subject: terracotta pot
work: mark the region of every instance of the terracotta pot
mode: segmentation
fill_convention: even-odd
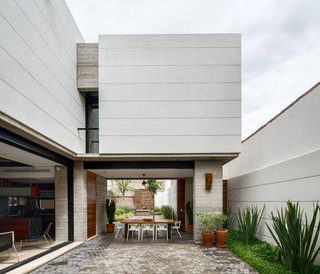
[[[211,247],[212,246],[213,234],[212,232],[202,232],[202,241],[203,245],[207,247]]]
[[[220,247],[222,248],[227,246],[226,241],[227,243],[228,230],[226,229],[217,229],[213,232],[215,232],[215,245],[216,247]]]
[[[189,234],[193,234],[193,225],[186,225],[185,229],[186,227],[186,232]]]
[[[114,233],[115,224],[111,223],[113,224],[106,224],[106,232],[109,233]]]

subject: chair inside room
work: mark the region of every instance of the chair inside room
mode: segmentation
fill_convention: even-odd
[[[38,245],[45,244],[49,244],[49,241],[52,241],[52,239],[49,233],[50,233],[50,230],[53,223],[51,221],[47,227],[42,235],[38,237],[34,237],[26,239],[20,241],[20,251],[22,248],[23,243],[25,246],[31,243],[35,243],[31,245],[35,246],[34,245],[36,244]]]
[[[9,254],[8,257],[9,258],[11,254],[10,253],[10,249],[13,249],[15,253],[16,257],[19,263],[19,258],[14,242],[15,242],[14,235],[14,231],[10,231],[8,232],[4,232],[0,233],[0,252],[7,251],[8,251]]]
[[[140,237],[140,224],[128,224],[127,237],[127,239],[128,241],[130,230],[132,234],[132,239],[134,236],[135,232],[137,232],[138,238],[139,241]]]
[[[155,237],[157,241],[158,235],[158,233],[163,231],[167,234],[166,235],[168,241],[168,224],[156,224],[156,233]]]
[[[142,224],[141,227],[141,240],[143,240],[144,234],[145,231],[147,233],[148,231],[152,232],[152,238],[154,241],[154,235],[155,225],[153,224]]]
[[[179,231],[181,225],[181,221],[175,221],[173,226],[171,228],[171,234],[172,236],[172,231],[175,230],[181,239],[181,235]]]
[[[119,236],[120,232],[124,230],[125,226],[125,225],[120,222],[115,222],[116,231],[115,238],[117,238]]]

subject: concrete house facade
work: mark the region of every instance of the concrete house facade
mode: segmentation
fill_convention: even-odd
[[[97,44],[86,44],[64,1],[7,1],[0,2],[0,140],[1,216],[3,220],[18,218],[30,222],[37,210],[37,219],[44,212],[50,215],[55,224],[55,237],[57,241],[84,241],[96,234],[103,232],[106,219],[104,207],[107,189],[106,179],[141,179],[144,173],[147,178],[178,179],[178,193],[192,193],[195,211],[222,211],[222,165],[239,155],[241,144],[241,37],[237,34],[136,35],[101,35]],[[213,174],[213,186],[210,190],[205,189],[206,172]],[[196,218],[194,237],[195,242],[201,238]],[[182,213],[184,219],[184,194],[180,198]],[[25,194],[19,194],[23,187]],[[8,208],[8,202],[15,200]],[[34,189],[36,194],[30,193]]]
[[[233,211],[253,205],[260,207],[266,206],[258,234],[261,239],[272,242],[272,238],[265,224],[270,222],[271,211],[275,213],[277,208],[285,207],[287,200],[298,202],[303,210],[310,217],[314,204],[320,201],[319,181],[320,177],[320,120],[320,84],[318,83],[252,135],[242,142],[242,151],[239,157],[224,166],[224,179],[228,179],[228,202]]]

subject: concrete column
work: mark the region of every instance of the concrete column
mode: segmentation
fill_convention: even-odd
[[[87,174],[83,167],[83,162],[75,162],[74,167],[74,241],[87,241]]]
[[[222,162],[218,161],[195,161],[194,175],[193,182],[193,190],[194,212],[195,217],[194,220],[194,240],[197,244],[201,242],[201,235],[199,218],[196,215],[197,212],[222,212],[223,203],[223,199],[222,168]],[[205,173],[213,173],[213,184],[212,189],[208,190],[205,189]]]
[[[107,222],[107,218],[105,208],[105,203],[107,195],[107,181],[106,179],[102,177],[97,175],[96,188],[96,230],[97,234],[101,234],[101,233],[105,232],[105,225]]]
[[[67,182],[67,175],[68,175],[66,166],[56,166],[55,169],[55,240],[58,242],[63,242],[68,241],[68,205]]]

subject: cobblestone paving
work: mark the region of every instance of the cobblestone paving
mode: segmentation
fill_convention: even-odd
[[[165,239],[159,239],[154,242],[150,238],[140,242],[134,239],[127,241],[123,238],[114,239],[112,235],[106,234],[98,236],[66,254],[32,272],[33,274],[66,273],[92,273],[125,274],[129,273],[148,274],[159,274],[166,273],[175,274],[208,273],[212,274],[219,273],[258,273],[231,253],[228,249],[220,249],[213,247],[209,248],[205,248],[199,245],[195,245],[188,234],[182,233],[182,239],[175,236],[167,242]]]

